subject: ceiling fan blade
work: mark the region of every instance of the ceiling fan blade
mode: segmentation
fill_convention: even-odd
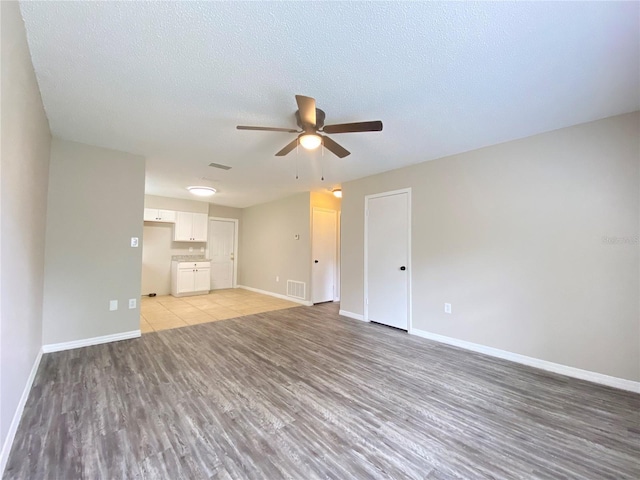
[[[369,121],[365,122],[360,122],[340,124],[327,125],[323,128],[323,132],[330,134],[344,133],[359,132],[382,131],[383,125],[381,121]]]
[[[270,131],[280,132],[295,133],[299,133],[299,131],[295,129],[286,128],[272,127],[249,126],[247,126],[237,125],[239,126],[235,127],[239,130],[247,130]]]
[[[314,98],[308,97],[300,95],[295,95],[301,120],[303,125],[309,125],[315,127],[316,125],[316,103]]]
[[[294,148],[295,149],[298,144],[298,138],[296,138],[288,144],[285,147],[275,154],[275,156],[284,156],[291,152]]]
[[[350,152],[330,138],[326,136],[322,136],[324,147],[326,148],[340,158],[343,158],[351,154]]]

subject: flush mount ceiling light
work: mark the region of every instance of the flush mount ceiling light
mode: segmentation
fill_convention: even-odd
[[[307,133],[300,135],[299,139],[300,145],[304,148],[308,150],[312,150],[318,148],[322,141],[321,137],[319,135],[311,133]]]
[[[341,188],[337,187],[332,190],[333,195],[338,198],[342,198],[342,192]]]
[[[186,188],[190,191],[189,192],[197,196],[200,196],[205,197],[214,195],[217,191],[215,189],[211,187],[201,186],[190,186]]]

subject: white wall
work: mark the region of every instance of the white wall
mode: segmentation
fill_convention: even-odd
[[[572,127],[412,166],[344,184],[342,207],[342,310],[363,314],[363,261],[364,195],[408,187],[412,188],[413,327],[421,330],[624,379],[640,381],[639,245],[640,199],[640,113],[636,112]],[[443,303],[452,303],[453,315],[443,314]]]
[[[143,238],[144,158],[136,155],[62,140],[54,139],[51,150],[46,239],[43,333],[43,343],[47,345],[139,330],[139,301],[136,309],[128,309],[128,299],[140,297],[142,249],[129,246],[131,237]],[[118,311],[109,311],[109,300],[119,300]]]
[[[51,136],[32,65],[23,23],[17,2],[2,1],[0,5],[1,27],[1,129],[0,168],[2,172],[0,186],[0,365],[0,444],[8,446],[12,439],[8,437],[9,429],[42,344],[42,309],[46,204]],[[9,452],[3,450],[3,461]]]
[[[310,239],[310,193],[301,193],[268,203],[245,208],[242,214],[242,234],[240,238],[240,256],[238,268],[239,284],[278,294],[285,295],[287,280],[301,281],[306,283],[306,300],[310,299],[310,264],[311,260]],[[300,236],[298,241],[293,238],[296,234]],[[279,275],[279,282],[275,279]]]

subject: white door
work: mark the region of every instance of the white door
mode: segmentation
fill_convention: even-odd
[[[317,303],[334,301],[336,276],[337,230],[337,212],[333,210],[329,210],[314,208],[312,214],[312,303]]]
[[[211,290],[233,288],[234,284],[234,269],[235,257],[234,253],[235,243],[235,231],[236,223],[232,220],[225,220],[211,219],[209,227],[209,256],[211,260]]]
[[[365,256],[366,281],[365,298],[365,320],[371,321],[406,330],[409,328],[410,255],[410,191],[404,190],[385,194],[366,196],[365,226],[366,236]]]

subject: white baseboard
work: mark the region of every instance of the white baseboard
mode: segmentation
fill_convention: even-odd
[[[243,289],[262,294],[270,296],[277,298],[286,300],[301,304],[307,306],[312,306],[313,304],[312,302],[303,300],[288,296],[255,288],[242,285],[238,285],[237,288]]]
[[[640,382],[633,381],[560,364],[519,354],[461,340],[454,338],[432,333],[414,328],[410,330],[410,334],[418,336],[453,346],[522,364],[559,374],[616,388],[637,393],[640,393]]]
[[[135,331],[124,332],[116,334],[102,336],[61,343],[44,345],[42,349],[44,353],[48,353],[74,349],[89,346],[136,338],[141,336],[141,330],[133,330]]]
[[[0,454],[0,478],[4,475],[4,471],[6,467],[8,459],[22,415],[42,357],[43,351],[41,348],[35,360],[26,382],[25,387],[21,396],[5,439]]]
[[[342,310],[339,310],[339,315],[354,319],[356,320],[365,321],[363,315],[354,313],[344,310],[340,309]]]

